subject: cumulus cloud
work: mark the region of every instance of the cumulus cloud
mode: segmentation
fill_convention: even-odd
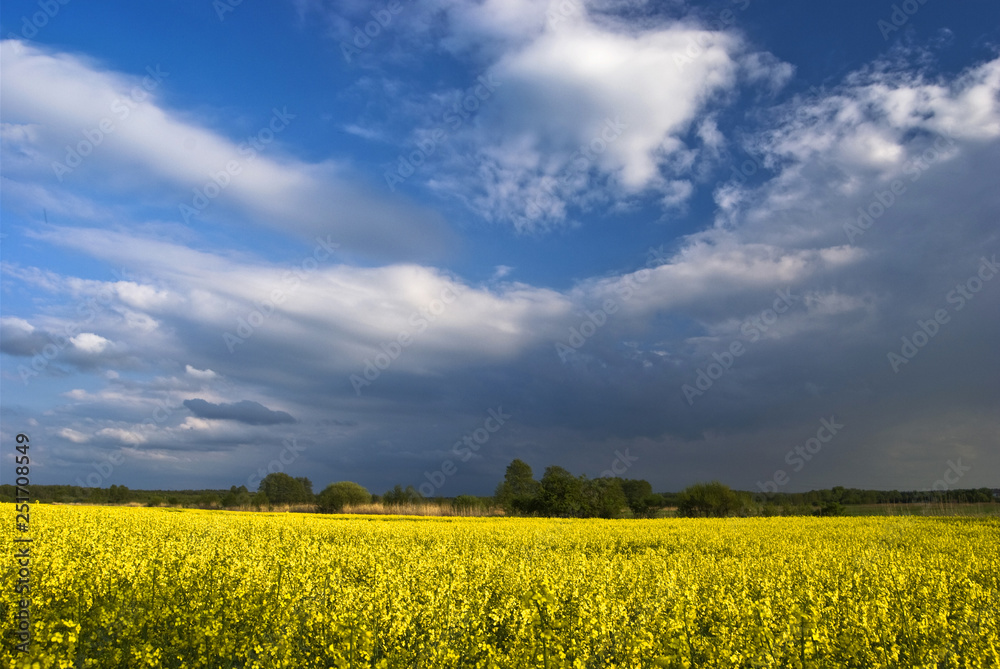
[[[535,231],[563,225],[592,210],[613,210],[650,195],[660,198],[666,210],[680,211],[695,193],[691,181],[699,179],[726,139],[721,131],[709,132],[702,120],[735,99],[741,83],[756,87],[766,96],[776,93],[791,77],[795,68],[749,43],[738,31],[710,26],[678,3],[656,7],[633,2],[626,5],[593,1],[511,2],[437,0],[411,8],[394,18],[400,28],[382,38],[397,48],[367,64],[376,71],[387,63],[406,62],[414,50],[442,50],[469,65],[468,85],[416,96],[397,82],[365,77],[357,86],[367,95],[382,96],[384,106],[408,115],[414,124],[402,139],[417,155],[420,179],[436,194],[457,199],[483,218],[512,224],[518,231]],[[308,3],[330,21],[335,39],[350,43],[354,25],[368,17],[361,6]],[[385,165],[389,183],[406,181],[414,170],[403,161]]]
[[[101,354],[112,342],[102,336],[92,333],[81,333],[70,340],[76,349],[86,354]]]
[[[21,318],[0,318],[0,351],[12,356],[31,359],[19,367],[20,376],[24,379],[45,372],[62,374],[67,366],[83,369],[92,369],[113,364],[130,364],[133,359],[125,345],[92,332],[80,332],[83,326],[81,319],[46,317],[36,326]],[[56,287],[56,294],[62,291]]]
[[[739,82],[763,82],[773,92],[789,79],[793,69],[770,54],[754,51],[737,32],[707,29],[694,18],[662,17],[629,23],[618,19],[610,10],[591,2],[574,2],[569,12],[563,3],[439,3],[436,7],[445,22],[441,45],[458,54],[475,53],[484,74],[467,90],[445,91],[426,107],[457,108],[456,124],[419,127],[413,141],[443,145],[433,156],[436,168],[427,185],[444,195],[456,195],[484,218],[505,221],[524,231],[548,228],[566,221],[574,209],[583,210],[652,193],[660,195],[667,209],[682,207],[694,193],[689,180],[718,149],[723,135],[698,124],[710,107],[731,96]],[[446,142],[433,134],[443,130]]]

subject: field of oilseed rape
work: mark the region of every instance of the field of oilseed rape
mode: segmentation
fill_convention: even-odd
[[[16,561],[3,560],[3,667],[186,668],[289,667],[1000,667],[1000,521],[982,518],[804,518],[616,521],[496,518],[419,518],[269,514],[36,505],[32,508],[31,641],[28,655],[14,653]],[[14,546],[14,529],[4,524],[5,546]]]

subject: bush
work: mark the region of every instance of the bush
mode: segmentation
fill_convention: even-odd
[[[372,500],[372,496],[367,489],[356,483],[348,481],[330,483],[317,497],[318,510],[322,513],[336,513],[342,511],[345,506],[350,505],[369,504]]]
[[[830,501],[825,503],[816,511],[816,515],[821,516],[842,516],[846,515],[846,508],[838,502],[834,501]]]

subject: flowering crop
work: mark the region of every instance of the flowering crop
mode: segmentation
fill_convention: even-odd
[[[4,561],[1,666],[13,668],[88,667],[103,669],[150,667],[218,668],[411,667],[1000,667],[1000,522],[991,518],[831,518],[600,520],[330,516],[37,505],[33,509],[32,637],[29,655],[16,655],[12,641],[14,565]],[[14,528],[4,527],[6,546],[12,545]]]

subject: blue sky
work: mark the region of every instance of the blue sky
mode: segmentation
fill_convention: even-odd
[[[268,470],[310,476],[318,487],[347,478],[380,492],[399,482],[438,495],[489,494],[512,458],[597,476],[614,471],[669,491],[712,478],[742,489],[805,490],[836,485],[893,489],[996,486],[1000,426],[997,342],[1000,101],[1000,15],[994,2],[843,3],[520,1],[276,2],[83,3],[6,2],[2,16],[0,361],[2,438],[28,431],[35,446],[34,482],[173,488],[251,486]]]

